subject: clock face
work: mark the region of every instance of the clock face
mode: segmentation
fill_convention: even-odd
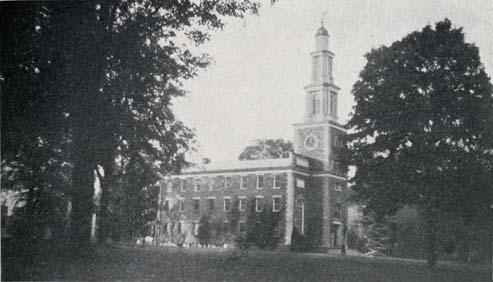
[[[305,148],[308,150],[312,150],[316,148],[318,144],[318,140],[316,136],[312,135],[311,135],[307,137],[306,136],[305,143]]]

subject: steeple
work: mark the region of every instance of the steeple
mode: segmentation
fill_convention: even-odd
[[[315,50],[310,54],[312,58],[312,73],[310,83],[305,87],[306,93],[306,100],[305,121],[312,122],[327,121],[331,119],[336,120],[337,118],[337,95],[339,88],[334,84],[333,71],[333,64],[334,54],[329,49],[329,34],[322,21],[321,25],[316,32],[315,37]]]
[[[315,35],[316,45],[316,49],[317,51],[326,50],[328,51],[329,47],[329,34],[328,32],[323,25],[323,21],[322,20],[321,26],[317,31]]]

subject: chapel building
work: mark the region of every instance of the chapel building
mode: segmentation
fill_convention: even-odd
[[[217,225],[223,225],[224,235],[224,243],[228,244],[231,236],[242,234],[247,230],[248,213],[253,211],[259,213],[266,209],[278,214],[280,219],[275,228],[281,246],[289,247],[293,243],[292,238],[303,238],[316,245],[316,249],[322,251],[332,248],[337,248],[344,244],[347,221],[347,179],[346,170],[340,163],[342,143],[340,137],[346,133],[345,127],[338,122],[337,111],[338,107],[337,102],[340,88],[334,84],[333,67],[334,54],[329,49],[329,35],[323,24],[317,31],[315,37],[315,51],[310,53],[312,62],[311,77],[309,84],[305,86],[305,114],[301,123],[294,124],[293,153],[287,158],[260,160],[249,160],[220,163],[210,163],[186,169],[179,175],[170,175],[161,181],[158,217],[156,228],[158,244],[196,244],[200,218],[206,213]],[[234,230],[230,230],[233,212],[237,218],[238,223]]]

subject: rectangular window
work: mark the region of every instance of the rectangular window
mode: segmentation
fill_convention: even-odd
[[[177,229],[178,229],[178,233],[181,234],[182,232],[182,223],[180,222],[178,222]]]
[[[336,210],[334,210],[333,215],[334,219],[340,220],[341,219],[341,215],[340,211]]]
[[[246,223],[242,221],[240,221],[239,224],[239,228],[240,234],[246,233],[247,229],[246,231]]]
[[[272,200],[272,204],[273,212],[277,212],[281,210],[281,196],[273,196]]]
[[[297,165],[308,168],[309,166],[309,161],[307,159],[299,157],[298,155],[296,158],[296,165]]]
[[[275,238],[281,238],[281,227],[279,221],[274,227],[273,233]]]
[[[172,192],[172,182],[171,179],[168,183],[167,181],[167,192],[170,193]]]
[[[185,209],[185,203],[183,199],[180,199],[179,202],[179,209],[180,211],[184,211]]]
[[[224,198],[224,211],[230,211],[231,209],[231,198]]]
[[[170,223],[166,223],[162,225],[162,232],[165,234],[169,233],[168,232],[168,224]]]
[[[282,179],[281,175],[277,174],[279,175],[274,175],[274,179],[273,188],[276,189],[280,189],[281,187],[281,179]]]
[[[262,175],[257,175],[257,189],[263,189],[264,183],[264,176]]]
[[[260,212],[262,211],[264,207],[263,198],[257,197],[255,200],[255,208],[256,212]]]
[[[247,189],[248,181],[248,176],[240,176],[240,189],[243,190]]]
[[[296,187],[301,188],[305,188],[305,180],[300,178],[296,178]]]
[[[215,200],[213,198],[209,198],[208,201],[208,206],[209,210],[214,210],[215,208]]]
[[[335,183],[334,186],[334,190],[338,192],[342,191],[343,187],[340,183]]]
[[[330,99],[330,115],[333,117],[337,117],[337,93],[335,92],[331,92]]]
[[[186,187],[187,183],[186,179],[182,179],[181,182],[181,190],[182,192],[186,191]]]
[[[169,200],[165,200],[164,203],[164,211],[169,211],[170,207],[170,202]]]
[[[215,178],[211,177],[210,179],[209,177],[209,190],[212,191],[214,190],[215,182]]]
[[[190,190],[191,191],[195,189],[195,182],[194,178],[188,178],[187,182],[188,186],[187,185],[187,190]]]
[[[226,178],[225,176],[225,189],[228,189],[232,187],[232,178],[231,176],[227,176]]]
[[[319,67],[320,69],[319,60],[320,56],[317,56],[313,58],[313,62],[312,67],[313,65],[312,74],[312,78],[314,82],[317,82],[319,79]]]
[[[246,210],[247,200],[246,198],[239,198],[239,207],[238,207],[240,212],[242,212]]]
[[[197,222],[193,222],[193,227],[192,225],[193,231],[193,235],[196,236],[198,235],[199,223]]]
[[[198,198],[194,198],[194,211],[199,211],[200,209],[200,199]]]
[[[326,116],[328,115],[329,107],[329,95],[328,91],[324,91],[323,94],[323,115]]]
[[[312,115],[316,115],[319,111],[319,101],[316,95],[314,95],[311,97]]]
[[[195,191],[201,191],[202,179],[200,178],[195,178]]]

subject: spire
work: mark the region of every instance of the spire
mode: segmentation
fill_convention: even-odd
[[[321,26],[317,31],[316,35],[314,36],[329,36],[328,32],[324,27],[324,16],[329,12],[327,11],[326,11],[322,13],[321,18]]]

